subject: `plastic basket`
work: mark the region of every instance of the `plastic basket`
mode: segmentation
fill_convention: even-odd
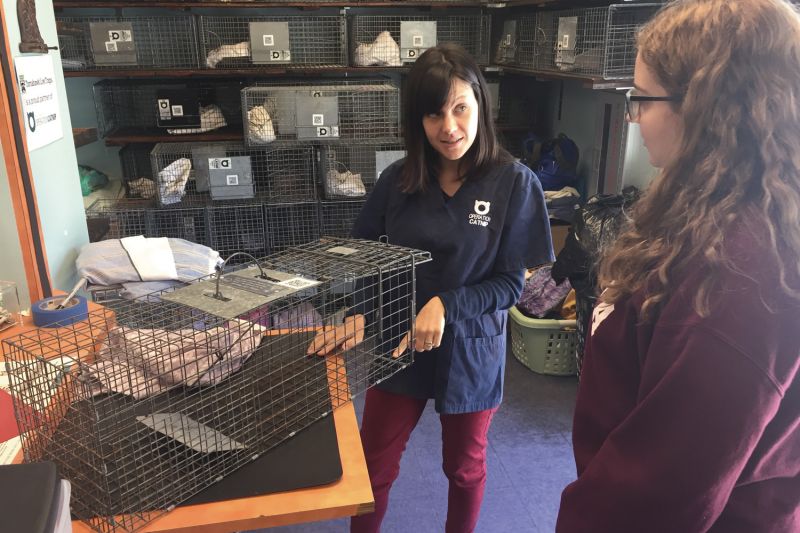
[[[533,371],[541,374],[552,375],[575,375],[577,371],[576,358],[576,350],[577,336],[575,320],[558,320],[536,319],[530,318],[521,313],[517,308],[513,307],[509,310],[512,352],[516,359]]]

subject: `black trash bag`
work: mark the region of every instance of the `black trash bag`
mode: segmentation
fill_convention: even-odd
[[[576,215],[574,223],[567,236],[565,244],[551,270],[552,277],[558,284],[568,277],[576,293],[577,336],[576,356],[579,376],[583,355],[584,345],[598,291],[597,280],[597,266],[604,252],[614,243],[622,228],[629,219],[629,211],[642,194],[638,189],[632,186],[624,188],[621,194],[602,194],[591,197]]]

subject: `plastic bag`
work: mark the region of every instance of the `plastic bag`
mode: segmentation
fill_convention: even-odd
[[[92,192],[106,186],[110,179],[103,173],[91,167],[83,165],[79,165],[79,174],[82,196],[88,196]]]

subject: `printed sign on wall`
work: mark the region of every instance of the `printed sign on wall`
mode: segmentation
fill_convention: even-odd
[[[24,128],[26,132],[28,150],[32,151],[51,143],[63,137],[61,122],[61,116],[52,58],[49,54],[48,55],[24,56],[15,58],[15,64],[18,81],[18,88],[22,105]]]

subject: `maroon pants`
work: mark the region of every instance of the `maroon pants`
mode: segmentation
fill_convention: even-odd
[[[375,501],[375,512],[351,519],[351,533],[378,533],[388,506],[389,491],[399,472],[400,459],[412,431],[417,424],[428,400],[398,395],[373,388],[367,391],[361,430],[361,436]],[[478,520],[486,479],[486,460],[487,432],[496,408],[472,413],[449,415],[441,415],[443,470],[449,481],[448,507],[445,533],[469,533],[473,531]]]

